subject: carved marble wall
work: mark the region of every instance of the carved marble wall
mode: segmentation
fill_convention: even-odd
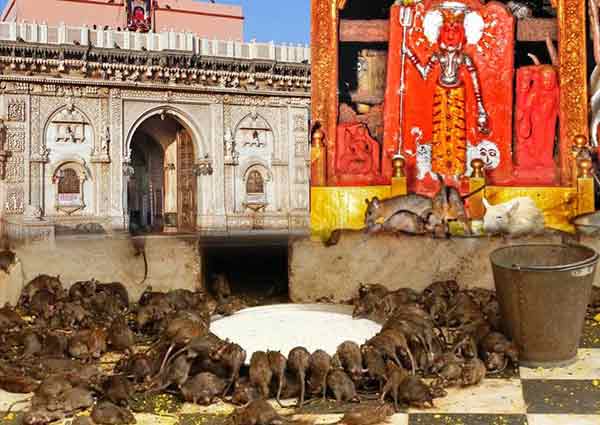
[[[96,222],[113,229],[125,229],[129,223],[126,190],[130,171],[130,143],[138,127],[148,118],[165,114],[177,120],[192,135],[195,162],[194,173],[197,179],[197,230],[282,229],[308,227],[309,164],[308,115],[310,101],[307,97],[208,93],[166,90],[163,86],[154,90],[144,90],[132,87],[99,87],[62,83],[8,83],[0,91],[0,117],[4,117],[6,127],[5,148],[8,152],[5,177],[0,183],[1,214],[13,223],[19,222],[31,225],[76,224],[80,222]],[[81,194],[59,195],[58,190],[61,177],[74,178],[75,173],[81,184]],[[249,176],[255,181],[260,175],[263,191],[247,192]]]

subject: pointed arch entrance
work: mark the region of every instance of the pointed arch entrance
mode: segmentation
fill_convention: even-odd
[[[162,114],[149,116],[135,130],[130,143],[132,175],[129,179],[127,187],[127,203],[131,229],[135,231],[170,232],[192,232],[196,230],[197,203],[196,198],[196,177],[194,173],[195,154],[193,141],[190,133],[177,118],[171,115]]]

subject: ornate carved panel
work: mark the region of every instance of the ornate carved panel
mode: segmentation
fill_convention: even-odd
[[[6,145],[6,149],[12,152],[25,152],[25,146],[26,134],[24,130],[20,129],[14,129],[10,128],[12,129],[7,129],[6,140],[7,141]]]
[[[20,100],[12,100],[8,102],[7,112],[8,120],[10,121],[21,122],[25,121],[26,105],[24,101]]]
[[[6,165],[6,169],[5,176],[8,183],[23,183],[25,174],[24,157],[23,153],[13,153],[8,159]]]
[[[24,210],[24,192],[22,186],[8,186],[6,194],[6,199],[4,207],[6,214],[22,214]]]

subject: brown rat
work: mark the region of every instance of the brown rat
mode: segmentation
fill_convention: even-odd
[[[469,360],[464,363],[462,372],[461,381],[461,386],[466,386],[477,385],[482,382],[485,377],[486,373],[486,367],[484,363],[479,358],[475,357],[475,358]]]
[[[384,423],[388,423],[390,418],[395,412],[393,408],[386,404],[381,406],[353,409],[345,413],[341,420],[340,419],[339,424],[350,425],[375,425]]]
[[[379,391],[382,391],[383,385],[387,378],[387,371],[384,356],[379,350],[370,345],[363,345],[361,348],[361,352],[369,378],[378,382],[379,386]]]
[[[223,393],[225,396],[229,390],[239,378],[239,372],[246,359],[246,352],[242,347],[237,344],[232,343],[227,343],[215,351],[211,356],[212,360],[222,363],[230,372],[229,380],[228,384]]]
[[[211,287],[212,292],[216,299],[218,303],[222,303],[228,299],[231,295],[231,288],[226,273],[219,273],[212,276]]]
[[[249,373],[250,383],[255,386],[260,390],[263,397],[269,399],[269,386],[273,376],[273,374],[267,353],[260,351],[255,351],[251,357]]]
[[[236,409],[229,417],[233,425],[282,425],[285,421],[285,419],[279,415],[269,403],[263,399],[250,402],[246,407]]]
[[[109,342],[112,349],[118,351],[127,351],[131,349],[135,342],[135,336],[132,330],[130,329],[125,316],[120,316],[113,321],[109,330]]]
[[[386,366],[387,372],[387,381],[384,386],[381,392],[380,399],[381,402],[384,402],[387,395],[391,392],[394,404],[394,408],[398,411],[398,402],[400,394],[400,389],[406,379],[409,375],[407,371],[403,368],[392,363],[393,362],[389,362]]]
[[[300,396],[298,402],[299,407],[303,406],[305,398],[306,378],[306,374],[308,370],[311,356],[309,352],[303,347],[296,347],[291,350],[288,356],[288,369],[297,376],[301,386]]]
[[[63,299],[67,292],[63,288],[59,276],[54,277],[47,275],[39,275],[31,281],[21,290],[21,294],[18,302],[18,306],[24,308],[28,308],[31,298],[40,290],[45,290],[55,295],[57,299]]]
[[[267,354],[269,362],[270,363],[273,376],[277,378],[277,382],[276,399],[279,404],[281,404],[281,394],[284,384],[285,379],[285,375],[287,368],[287,359],[278,351],[268,351]]]
[[[420,378],[413,375],[408,375],[403,381],[399,389],[399,396],[403,401],[412,406],[423,408],[428,404],[432,407],[434,407],[433,401],[434,395],[430,387]]]
[[[104,396],[111,402],[120,406],[129,406],[132,400],[132,395],[133,391],[130,382],[122,375],[113,375],[108,378],[104,384]]]
[[[181,391],[184,398],[187,402],[197,403],[203,405],[208,405],[214,402],[223,392],[226,386],[226,381],[211,373],[203,372],[188,379],[181,387]]]
[[[517,364],[518,360],[518,350],[515,344],[507,339],[504,335],[498,332],[492,332],[485,336],[480,343],[480,353],[490,353],[494,352],[499,353],[503,353],[513,364]]]
[[[57,296],[52,292],[46,289],[42,289],[35,292],[31,298],[30,303],[30,311],[37,316],[42,318],[46,320],[50,319],[54,314],[58,300]]]
[[[262,399],[261,391],[257,388],[249,383],[249,379],[244,377],[237,381],[234,388],[231,400],[232,403],[238,405],[245,405],[252,401]]]
[[[137,423],[132,413],[126,409],[107,401],[103,401],[94,406],[91,413],[91,417],[94,422],[99,425],[112,425],[133,424]]]
[[[330,372],[327,378],[327,385],[333,394],[338,403],[354,401],[361,402],[357,394],[355,385],[353,381],[344,370],[336,369]]]
[[[329,354],[322,350],[317,350],[310,356],[309,367],[309,372],[308,389],[310,394],[322,394],[323,401],[326,399],[327,383],[327,377],[332,366],[332,360]]]
[[[357,382],[361,379],[363,370],[363,363],[360,348],[354,341],[345,341],[337,347],[336,355],[345,371],[349,374],[353,381]]]
[[[36,332],[30,330],[26,332],[23,336],[23,345],[24,347],[22,355],[24,357],[31,357],[37,355],[41,353],[43,349],[42,341]]]

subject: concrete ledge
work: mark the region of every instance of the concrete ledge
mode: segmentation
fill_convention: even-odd
[[[456,279],[461,286],[494,288],[489,254],[494,250],[505,245],[525,243],[561,243],[562,238],[560,234],[541,237],[510,240],[499,238],[456,238],[445,240],[414,236],[399,236],[380,234],[368,236],[359,231],[343,231],[337,244],[329,247],[307,238],[295,241],[290,252],[290,296],[294,302],[311,302],[327,296],[336,301],[346,301],[354,297],[360,283],[379,283],[391,289],[406,287],[422,290],[434,280]],[[600,251],[600,240],[596,238],[580,239],[581,243]],[[597,272],[595,285],[600,285],[600,272]]]
[[[64,286],[68,287],[77,281],[94,278],[102,282],[122,282],[128,290],[132,300],[137,300],[145,288],[150,285],[156,290],[163,291],[178,288],[195,289],[201,286],[202,261],[199,254],[197,238],[149,236],[145,238],[148,273],[146,281],[142,283],[144,276],[144,258],[136,255],[130,238],[122,234],[115,237],[107,236],[65,237],[52,240],[25,244],[14,248],[19,262],[7,274],[0,270],[0,305],[6,302],[15,303],[24,285],[39,274],[59,275]]]

